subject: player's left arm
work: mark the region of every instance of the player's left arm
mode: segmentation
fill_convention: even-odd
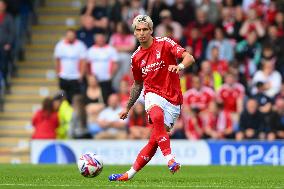
[[[189,53],[189,52],[185,51],[182,54],[182,60],[180,64],[176,65],[169,65],[168,70],[172,72],[176,72],[177,73],[185,69],[195,63],[194,57]]]

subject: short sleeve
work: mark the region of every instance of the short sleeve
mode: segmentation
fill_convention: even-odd
[[[56,44],[54,51],[54,58],[59,58],[63,55],[61,55],[63,47],[62,49],[61,47],[61,43],[60,42]]]
[[[178,58],[182,58],[183,51],[184,53],[185,51],[185,49],[171,39],[170,38],[166,38],[165,40],[168,47],[169,49],[170,47],[170,50],[171,54],[175,56],[175,58],[180,59]]]
[[[140,81],[144,80],[142,78],[142,73],[138,66],[137,65],[137,64],[132,57],[131,62],[131,67],[133,75],[134,80],[136,81]]]

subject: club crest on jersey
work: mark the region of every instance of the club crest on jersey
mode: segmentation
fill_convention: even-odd
[[[156,50],[157,53],[156,56],[157,59],[160,59],[161,55],[160,51]]]
[[[142,59],[141,66],[143,66],[147,63],[145,62],[147,61],[143,60]]]

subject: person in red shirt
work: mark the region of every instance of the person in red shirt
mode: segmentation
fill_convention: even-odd
[[[173,126],[180,113],[180,109],[183,99],[180,85],[179,72],[183,70],[194,63],[194,58],[179,45],[172,40],[166,37],[152,37],[153,31],[153,23],[150,17],[146,15],[139,15],[134,18],[132,26],[134,33],[140,44],[138,48],[133,54],[131,60],[132,65],[131,65],[134,78],[134,83],[130,92],[130,96],[126,109],[120,113],[120,119],[126,119],[131,108],[139,97],[144,85],[145,106],[152,129],[149,141],[139,153],[135,162],[129,171],[123,174],[113,174],[109,176],[109,181],[127,181],[134,177],[134,175],[146,165],[154,155],[158,147],[161,149],[162,153],[168,162],[168,167],[171,172],[174,173],[179,170],[180,164],[176,162],[171,152],[169,134],[167,133]],[[181,59],[181,63],[177,65],[177,59]]]
[[[204,133],[203,127],[203,123],[201,115],[199,114],[199,110],[195,108],[192,108],[190,112],[190,119],[187,119],[187,121],[185,121],[185,134],[187,139],[192,140],[198,140],[202,138]]]
[[[229,111],[223,109],[223,104],[221,103],[217,103],[213,100],[209,105],[208,111],[204,114],[203,115],[204,129],[205,137],[207,138],[218,139],[233,138],[233,122],[231,114]]]
[[[147,116],[145,111],[144,110],[144,103],[140,102],[138,102],[133,106],[133,110],[130,114],[129,121],[129,138],[132,139],[148,139],[149,137],[150,132],[150,128],[148,124],[147,123]]]
[[[225,76],[225,82],[221,87],[218,92],[218,100],[224,104],[224,110],[234,113],[241,113],[242,111],[244,95],[245,95],[245,91],[244,86],[236,81],[236,79],[235,75],[231,73],[227,73]]]
[[[197,76],[193,76],[191,81],[192,81],[193,88],[192,88],[185,92],[184,97],[184,110],[191,107],[191,108],[195,108],[199,110],[200,111],[202,111],[208,108],[208,104],[213,100],[214,100],[215,96],[213,89],[210,88],[202,85],[200,78]]]
[[[225,73],[228,72],[229,67],[228,66],[228,62],[225,60],[219,59],[219,48],[216,46],[214,46],[211,50],[211,59],[209,61],[211,65],[212,71],[217,72],[223,77],[224,77]]]
[[[44,98],[42,105],[42,109],[36,112],[32,119],[32,124],[34,128],[34,132],[32,136],[32,139],[55,139],[56,137],[56,129],[59,125],[59,122],[57,112],[56,113],[53,109],[53,102],[51,98],[46,98],[45,100]]]

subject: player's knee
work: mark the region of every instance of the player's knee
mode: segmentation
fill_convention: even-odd
[[[164,118],[163,114],[163,110],[158,106],[155,106],[151,108],[150,113],[150,118],[153,123],[158,122],[163,122]]]

